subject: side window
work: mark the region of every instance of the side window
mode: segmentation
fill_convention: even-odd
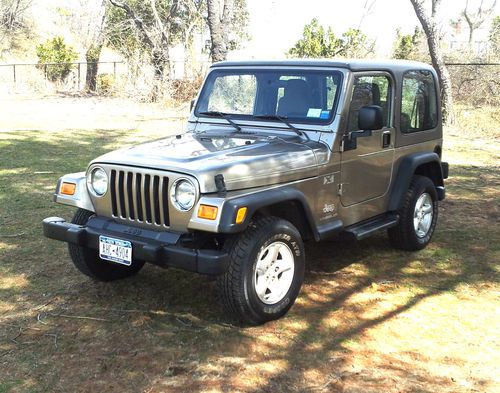
[[[428,130],[436,127],[438,118],[437,97],[436,86],[431,71],[420,70],[422,71],[411,71],[404,74],[403,79],[401,113],[400,125],[402,133],[409,133]]]
[[[391,100],[391,83],[389,77],[382,75],[375,75],[371,76],[359,76],[355,78],[349,113],[348,124],[348,131],[355,131],[359,129],[358,124],[358,115],[361,107],[369,105],[377,105],[382,107],[384,115],[384,126],[386,127],[390,126]]]

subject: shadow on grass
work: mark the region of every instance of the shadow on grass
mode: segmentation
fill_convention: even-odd
[[[60,174],[84,170],[91,159],[119,145],[119,140],[131,134],[123,131],[73,132],[63,136],[31,131],[12,134],[13,138],[0,140],[0,195],[2,206],[0,214],[0,323],[0,355],[5,391],[119,391],[184,392],[209,390],[261,392],[324,391],[378,391],[394,388],[395,380],[388,378],[387,373],[407,382],[413,391],[426,392],[458,390],[455,382],[425,367],[426,358],[419,361],[398,358],[382,352],[365,355],[379,359],[374,370],[351,369],[352,355],[362,351],[366,332],[404,313],[433,296],[456,290],[461,284],[498,283],[493,256],[500,242],[498,229],[491,229],[495,219],[483,212],[497,212],[498,197],[490,188],[500,180],[494,167],[453,167],[457,177],[449,180],[449,199],[442,204],[440,221],[433,244],[419,253],[407,253],[391,250],[385,236],[379,235],[358,243],[335,240],[306,246],[307,268],[305,285],[299,300],[286,318],[261,327],[241,329],[228,324],[216,302],[212,283],[203,277],[175,270],[162,270],[148,265],[137,277],[108,284],[92,282],[73,268],[63,244],[43,239],[39,222],[48,215],[70,216],[72,209],[51,203],[51,191]],[[370,314],[381,302],[375,286],[384,286],[384,299],[391,304],[386,308]],[[478,389],[486,388],[490,381],[471,377],[471,384]],[[395,294],[405,288],[405,297]]]

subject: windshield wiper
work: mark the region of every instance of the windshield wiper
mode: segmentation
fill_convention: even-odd
[[[273,114],[267,114],[263,115],[255,115],[254,118],[266,120],[278,120],[285,124],[286,125],[297,134],[300,136],[304,135],[303,133],[289,122],[288,123],[287,117],[277,115]]]
[[[224,119],[238,131],[241,131],[241,126],[240,126],[232,120],[229,117],[226,113],[218,111],[205,111],[197,113],[200,115],[212,117],[217,117],[222,118]]]

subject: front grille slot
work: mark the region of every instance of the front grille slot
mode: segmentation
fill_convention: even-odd
[[[168,225],[169,225],[168,202],[168,187],[169,181],[168,177],[163,177],[161,182],[160,185],[160,192],[161,200],[164,203],[160,203],[160,212],[162,213],[163,219],[167,226]]]
[[[143,221],[143,206],[141,189],[142,183],[142,175],[140,174],[136,174],[135,177],[135,182],[133,183],[135,192],[132,193],[136,196],[135,197],[137,210],[137,218],[139,221]]]
[[[156,175],[143,174],[134,172],[118,170],[113,169],[110,176],[111,202],[112,213],[114,217],[125,219],[158,226],[169,226],[168,193],[168,187],[169,181],[168,177],[163,177]]]
[[[152,197],[154,207],[153,211],[154,215],[154,221],[157,225],[161,225],[160,204],[159,182],[159,176],[154,176],[153,180],[152,189],[153,193]]]
[[[110,189],[111,191],[112,212],[112,213],[114,217],[118,216],[117,205],[116,186],[116,171],[112,169],[111,174],[111,181],[110,179],[111,185]]]
[[[118,191],[119,203],[118,203],[120,211],[120,217],[125,218],[127,218],[127,215],[125,201],[124,178],[124,173],[123,171],[119,171],[118,180]]]
[[[145,175],[145,180],[143,189],[145,202],[146,220],[147,223],[152,223],[151,206],[151,196],[150,192],[151,184],[151,176],[149,175]]]
[[[127,185],[126,190],[128,202],[129,216],[132,220],[135,220],[134,202],[133,193],[133,178],[134,174],[130,172],[128,172],[127,177]]]

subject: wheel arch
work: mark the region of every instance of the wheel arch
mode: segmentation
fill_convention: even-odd
[[[400,162],[390,196],[388,211],[396,211],[400,207],[406,191],[408,188],[414,175],[418,175],[425,176],[432,180],[436,188],[440,200],[444,199],[444,187],[443,172],[439,156],[436,152],[423,152],[411,154],[405,157]]]
[[[225,203],[221,216],[218,233],[236,233],[241,232],[247,228],[253,217],[258,215],[279,217],[291,222],[299,231],[304,240],[310,238],[319,239],[319,235],[317,229],[314,224],[313,214],[303,193],[297,189],[286,187],[270,190],[268,190],[232,199]],[[240,207],[247,207],[247,213],[244,220],[241,224],[236,224],[235,219],[237,211]]]

